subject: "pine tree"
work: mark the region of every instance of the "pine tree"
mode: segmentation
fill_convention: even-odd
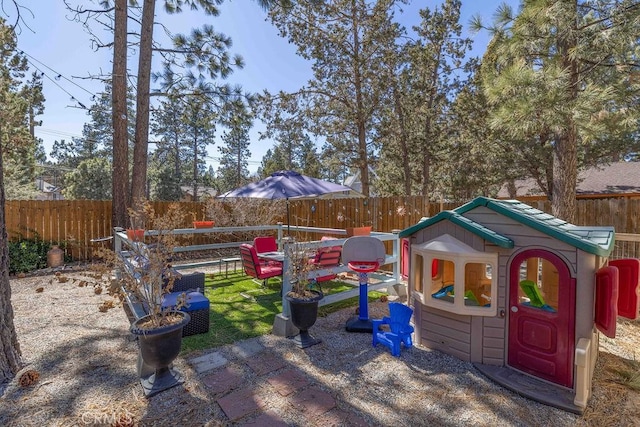
[[[13,309],[11,303],[11,291],[9,279],[9,269],[8,238],[5,214],[5,159],[14,159],[27,148],[32,147],[31,152],[35,152],[35,142],[29,132],[29,102],[21,88],[21,81],[27,69],[26,59],[17,50],[17,43],[14,29],[6,25],[5,21],[0,18],[0,341],[2,345],[0,351],[0,382],[4,382],[14,376],[22,366],[20,347],[15,329]]]
[[[249,131],[252,125],[252,119],[245,111],[244,115],[240,112],[225,123],[228,129],[222,133],[222,145],[217,148],[221,155],[220,166],[218,169],[218,177],[219,191],[224,192],[239,187],[247,183],[249,174],[248,167],[248,160],[252,154],[248,148],[250,144]]]
[[[206,164],[205,159],[207,155],[206,148],[208,144],[212,144],[215,130],[215,123],[218,116],[213,105],[209,103],[207,97],[196,95],[187,97],[183,100],[185,105],[181,119],[183,123],[185,131],[184,135],[186,162],[190,165],[191,169],[190,180],[192,187],[194,196],[194,200],[198,200],[198,189],[199,185],[202,181],[202,176],[206,169]]]
[[[622,152],[633,143],[639,115],[636,102],[638,83],[633,83],[632,74],[639,65],[637,53],[637,36],[640,32],[640,4],[631,0],[599,0],[577,1],[528,0],[523,2],[519,13],[516,17],[509,7],[500,8],[494,27],[493,47],[485,56],[483,67],[487,97],[492,105],[492,126],[518,143],[516,149],[526,150],[530,145],[545,146],[552,154],[552,174],[546,178],[554,215],[570,222],[575,219],[577,175],[580,167],[601,157],[611,158],[613,154]]]
[[[185,131],[185,125],[181,119],[184,103],[178,94],[172,94],[162,101],[152,114],[151,130],[157,137],[156,148],[151,156],[150,178],[153,185],[152,192],[154,198],[158,200],[179,200],[181,196],[181,184],[186,181],[184,177],[187,172],[185,168],[186,160],[184,135]]]
[[[81,161],[74,170],[65,175],[65,186],[63,193],[65,199],[111,200],[111,164],[110,160],[104,157],[93,157]]]
[[[390,86],[387,95],[387,112],[379,121],[384,125],[379,131],[388,138],[380,151],[384,161],[379,163],[381,187],[388,194],[410,194],[414,192],[425,195],[433,195],[443,192],[442,171],[438,168],[447,162],[450,142],[442,137],[448,132],[445,127],[451,103],[463,86],[473,68],[474,60],[466,58],[472,44],[471,39],[462,37],[462,27],[459,21],[461,2],[457,0],[446,0],[432,11],[428,7],[419,11],[421,19],[420,25],[414,28],[415,40],[407,43],[388,61]]]
[[[313,79],[294,95],[300,99],[299,104],[305,106],[305,116],[313,125],[312,131],[317,135],[323,135],[348,164],[360,170],[363,194],[368,195],[370,186],[369,169],[375,149],[372,137],[373,119],[387,85],[383,69],[385,56],[393,49],[395,40],[401,33],[398,25],[392,21],[394,7],[405,0],[379,0],[372,2],[364,0],[336,0],[329,2],[299,2],[291,8],[275,7],[270,14],[271,19],[282,35],[297,46],[299,55],[312,62]],[[287,94],[280,94],[279,99]]]
[[[106,84],[104,91],[96,95],[94,102],[89,109],[90,122],[83,124],[82,137],[73,137],[70,142],[63,140],[54,142],[50,155],[57,162],[57,166],[68,170],[58,183],[65,188],[64,194],[66,198],[91,199],[103,200],[111,198],[113,186],[112,181],[112,176],[104,177],[105,161],[109,165],[107,169],[111,171],[113,148],[113,139],[111,105],[112,94],[110,84]],[[129,117],[133,114],[130,91],[127,114]],[[96,181],[92,178],[87,179],[92,173],[100,181]],[[97,158],[105,160],[98,162],[93,160]],[[108,189],[104,189],[104,185],[109,185]],[[96,170],[92,171],[93,166]]]

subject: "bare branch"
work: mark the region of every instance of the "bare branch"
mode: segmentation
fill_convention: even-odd
[[[22,33],[22,25],[33,33],[35,32],[27,23],[23,15],[23,12],[27,12],[34,19],[34,13],[28,8],[19,4],[17,0],[7,0],[7,2],[12,4],[16,14],[14,22],[10,27],[13,28],[17,35]],[[5,4],[5,0],[0,0],[0,7],[4,15],[8,17],[13,15],[6,9]]]

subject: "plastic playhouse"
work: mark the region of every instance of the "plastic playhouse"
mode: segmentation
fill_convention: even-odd
[[[441,212],[402,231],[399,236],[409,254],[408,288],[410,303],[414,308],[415,342],[471,362],[485,375],[506,387],[530,398],[571,412],[582,413],[591,394],[591,382],[598,352],[599,332],[614,338],[617,315],[635,319],[638,315],[638,301],[640,260],[632,259],[609,261],[615,235],[612,227],[585,227],[573,225],[518,201],[493,199],[480,197],[454,210]]]

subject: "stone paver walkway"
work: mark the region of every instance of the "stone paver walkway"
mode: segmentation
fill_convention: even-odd
[[[334,426],[344,425],[355,426],[367,426],[366,422],[355,414],[339,409],[333,396],[318,385],[312,377],[297,369],[282,358],[268,352],[264,352],[264,346],[256,339],[251,339],[239,343],[231,348],[232,357],[226,357],[222,352],[217,351],[190,359],[189,363],[199,375],[205,387],[226,416],[230,424],[245,426],[286,426],[291,424],[284,421],[274,408],[274,402],[281,402],[284,398],[287,411],[297,411],[297,417],[303,425]]]

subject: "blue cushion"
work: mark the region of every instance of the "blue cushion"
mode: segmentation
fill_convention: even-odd
[[[207,297],[205,297],[202,293],[194,291],[192,292],[186,293],[186,298],[187,306],[181,308],[181,310],[187,312],[200,310],[205,309],[209,310],[210,303]],[[163,308],[172,307],[176,305],[177,298],[184,292],[173,292],[164,295],[162,305]]]

